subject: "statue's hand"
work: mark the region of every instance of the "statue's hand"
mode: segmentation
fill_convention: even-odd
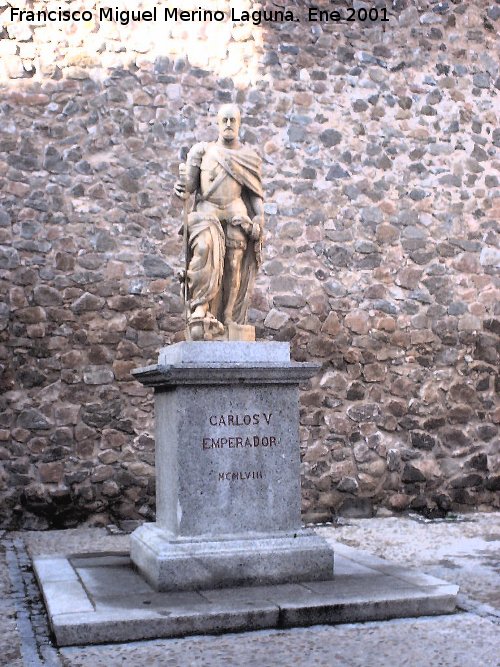
[[[250,235],[252,239],[258,241],[262,234],[263,222],[262,216],[255,216],[252,221],[252,227]]]
[[[247,236],[250,236],[252,231],[252,224],[250,220],[246,217],[240,216],[236,216],[231,220],[231,224],[235,226],[239,226],[243,230]]]
[[[183,200],[187,199],[189,195],[186,190],[185,184],[182,183],[178,181],[174,186],[174,192],[176,196]]]
[[[179,166],[179,177],[177,181],[174,186],[174,192],[178,197],[182,199],[186,199],[190,194],[186,191],[186,180],[187,168],[185,163],[181,163]]]

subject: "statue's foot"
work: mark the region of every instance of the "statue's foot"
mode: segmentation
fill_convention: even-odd
[[[200,305],[195,308],[195,309],[191,314],[189,319],[192,320],[196,320],[203,319],[208,315],[204,306]]]
[[[208,322],[209,327],[215,332],[215,333],[220,334],[224,333],[224,325],[218,320],[213,316],[211,315],[212,316],[206,318],[205,321]]]
[[[191,323],[189,326],[189,336],[191,340],[195,341],[199,341],[204,340],[204,333],[203,322],[197,323]]]
[[[206,313],[202,310],[198,317],[195,309],[189,318],[188,327],[190,334],[190,338],[193,340],[213,340],[223,335],[225,330],[223,324],[218,320],[217,320],[211,312]]]
[[[227,326],[234,323],[233,315],[232,312],[226,311],[225,310],[223,317],[224,324]]]

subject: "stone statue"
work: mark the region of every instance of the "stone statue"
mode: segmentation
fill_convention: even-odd
[[[218,112],[219,137],[216,142],[195,144],[188,153],[186,163],[179,166],[179,177],[174,189],[176,195],[185,201],[184,231],[186,242],[186,271],[184,288],[187,311],[188,337],[195,340],[220,339],[255,340],[255,329],[246,325],[247,312],[257,269],[261,261],[264,215],[260,157],[252,150],[239,142],[240,112],[236,105],[226,103]],[[187,201],[191,193],[195,194],[192,210],[188,212]]]

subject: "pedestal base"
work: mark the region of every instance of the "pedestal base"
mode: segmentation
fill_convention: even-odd
[[[337,543],[336,548],[336,576],[328,581],[308,582],[181,592],[157,592],[137,573],[127,554],[105,552],[70,556],[54,554],[35,558],[34,569],[46,603],[50,625],[58,646],[81,645],[197,635],[242,632],[267,629],[285,630],[291,627],[387,620],[393,618],[426,616],[454,612],[457,598],[458,587]],[[54,538],[62,541],[61,548],[65,548],[64,538],[58,535]],[[296,663],[305,664],[298,656]],[[390,634],[390,627],[383,632]]]
[[[289,344],[276,342],[214,341],[191,341],[162,348],[157,365],[133,372],[144,385],[155,387],[156,448],[155,455],[157,500],[156,523],[142,526],[131,537],[131,558],[142,575],[159,591],[174,591],[325,580],[333,577],[333,552],[321,538],[301,528],[298,384],[311,377],[318,368],[315,364],[291,362]]]
[[[198,590],[242,586],[318,581],[331,579],[333,575],[333,552],[324,540],[311,531],[301,530],[293,533],[273,534],[252,534],[220,539],[210,538],[206,539],[180,538],[169,537],[167,533],[155,524],[144,524],[131,535],[131,557],[143,577],[158,591]]]

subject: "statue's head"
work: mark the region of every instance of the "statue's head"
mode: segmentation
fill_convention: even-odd
[[[225,104],[219,109],[217,117],[219,132],[219,136],[225,143],[231,143],[238,139],[240,125],[241,123],[241,115],[238,106],[234,104]]]

